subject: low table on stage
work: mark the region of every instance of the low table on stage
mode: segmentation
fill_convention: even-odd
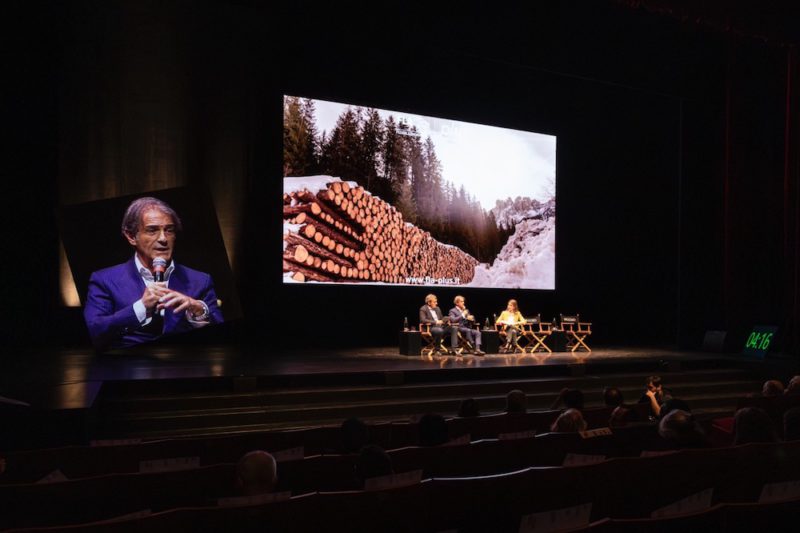
[[[560,330],[554,330],[548,338],[546,342],[549,348],[554,352],[567,352],[567,342],[568,342],[566,334]]]
[[[410,356],[417,355],[421,355],[421,349],[422,345],[420,332],[416,330],[410,330],[406,331],[401,331],[399,339],[399,348],[400,354]]]
[[[481,329],[482,343],[482,350],[487,353],[495,354],[499,353],[500,342],[499,337],[499,332],[495,329]]]

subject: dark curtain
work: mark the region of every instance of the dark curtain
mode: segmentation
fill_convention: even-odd
[[[798,312],[800,265],[797,240],[800,217],[798,209],[798,144],[800,130],[798,126],[800,100],[797,85],[798,60],[795,48],[778,47],[732,39],[728,46],[727,71],[725,90],[725,134],[723,180],[723,274],[725,321],[729,330],[742,332],[754,324],[775,324],[782,328],[783,352],[798,353]]]
[[[793,46],[787,51],[786,72],[786,96],[784,170],[783,182],[784,192],[783,218],[784,228],[783,252],[785,259],[785,267],[784,278],[787,290],[784,302],[787,347],[796,355],[800,353],[800,62],[797,47]]]
[[[202,5],[189,2],[162,3],[147,0],[140,2],[116,2],[94,1],[72,3],[62,8],[58,152],[58,201],[65,205],[181,186],[200,184],[210,189],[228,254],[235,269],[241,224],[244,189],[249,169],[249,100],[254,79],[247,75],[248,26],[223,6],[214,6],[210,16]],[[225,47],[222,53],[212,45],[227,26],[238,30],[224,36]],[[69,296],[69,280],[62,255],[62,292]]]

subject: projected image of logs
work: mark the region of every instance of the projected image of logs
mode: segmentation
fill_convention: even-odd
[[[457,247],[441,243],[424,230],[404,221],[403,215],[394,207],[352,182],[344,182],[329,176],[284,178],[283,214],[284,224],[283,269],[285,281],[304,282],[358,282],[427,285],[463,285],[472,281],[478,261]]]

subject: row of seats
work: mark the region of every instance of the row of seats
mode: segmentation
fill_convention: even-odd
[[[737,402],[737,410],[750,407],[756,407],[762,409],[768,414],[775,424],[776,428],[783,429],[783,417],[786,412],[791,409],[800,406],[800,394],[787,395],[770,397],[748,397],[740,398]]]
[[[772,503],[752,503],[718,504],[706,510],[672,517],[631,519],[604,519],[575,530],[598,533],[611,532],[635,532],[650,531],[683,533],[690,531],[739,532],[768,531],[792,531],[800,510],[800,498],[788,501]]]
[[[722,449],[690,450],[648,457],[620,458],[575,467],[539,467],[483,476],[432,478],[408,486],[377,491],[315,492],[265,504],[181,509],[102,524],[102,529],[109,531],[174,531],[265,530],[274,531],[330,529],[332,524],[346,524],[350,531],[438,531],[449,529],[464,531],[518,531],[521,518],[525,515],[591,503],[591,521],[639,519],[684,497],[713,488],[711,504],[736,504],[757,502],[766,483],[797,481],[800,470],[800,442],[770,444],[752,444]],[[54,506],[60,513],[53,513],[55,523],[80,523],[83,530],[97,530],[85,524],[93,520],[145,509],[158,510],[142,492],[152,490],[167,501],[168,492],[172,491],[170,503],[176,507],[191,507],[210,502],[220,494],[207,480],[219,475],[225,466],[195,469],[190,480],[185,472],[171,474],[182,479],[161,479],[162,485],[145,486],[133,481],[138,474],[131,474],[131,487],[115,499],[109,495],[102,499],[73,496],[68,503],[58,499],[64,494],[40,493],[39,508]],[[33,510],[28,522],[5,523],[5,527],[34,526],[37,519]],[[595,524],[596,530],[611,530],[611,525],[606,521]],[[20,503],[3,494],[2,498],[13,509]],[[99,508],[105,516],[96,516]]]
[[[257,448],[273,452],[302,446],[306,456],[337,453],[341,450],[340,427],[320,427],[302,430],[265,432],[192,439],[175,439],[110,446],[80,446],[6,453],[6,471],[0,478],[0,485],[35,482],[58,468],[69,480],[103,474],[139,472],[140,461],[178,457],[197,457],[202,466],[235,462],[246,452]],[[449,438],[453,440],[468,434],[472,440],[495,438],[500,434],[530,431],[546,433],[561,411],[545,411],[515,415],[499,414],[468,418],[452,418],[447,421]],[[416,423],[394,422],[369,425],[370,441],[386,449],[418,445],[418,428]],[[587,409],[583,413],[589,428],[607,427],[611,410],[607,408]],[[646,406],[638,405],[633,408],[640,410],[640,419],[646,419]]]
[[[722,533],[749,532],[761,530],[770,531],[791,531],[800,509],[800,498],[787,501],[772,503],[748,503],[718,504],[702,511],[661,518],[617,519],[606,518],[570,530],[576,532],[610,533],[639,532],[643,531],[684,533],[688,531],[712,531]],[[261,510],[256,508],[235,508],[219,509],[197,508],[182,508],[158,513],[143,513],[140,517],[63,527],[23,529],[26,533],[41,532],[107,531],[112,532],[149,531],[155,532],[192,531],[215,531],[215,526],[224,525],[230,530],[264,532],[265,522]],[[388,523],[367,524],[363,519],[351,524],[352,531],[369,531],[371,526],[380,527],[385,531],[425,531],[422,527],[405,529]],[[306,495],[304,499],[312,502],[314,495]],[[509,527],[508,531],[516,532],[525,530]],[[271,531],[280,531],[273,521]],[[499,526],[492,531],[504,531]],[[521,516],[520,523],[527,518]]]
[[[788,501],[772,503],[752,503],[718,504],[703,511],[661,518],[616,519],[607,518],[595,521],[583,527],[569,529],[575,532],[662,532],[711,531],[723,533],[762,531],[792,531],[792,525],[800,511],[800,498]],[[270,525],[270,531],[282,531],[274,522],[266,521],[260,509],[242,508],[214,509],[202,508],[182,508],[119,521],[108,521],[64,527],[24,529],[26,533],[41,532],[105,531],[114,532],[146,531],[159,532],[188,531],[214,531],[215,527],[224,524],[230,530],[264,532],[265,523]],[[426,531],[422,527],[406,528],[384,522],[370,524],[362,519],[348,525],[351,531],[369,531],[379,527],[384,531]],[[306,495],[302,498],[313,503],[314,495]],[[522,530],[509,526],[507,530],[515,533]],[[498,526],[491,531],[504,531]],[[471,531],[474,529],[465,528],[461,531]],[[526,519],[521,517],[520,522]]]
[[[169,472],[113,474],[47,484],[32,483],[0,486],[0,500],[13,502],[12,510],[0,522],[14,518],[27,521],[44,500],[52,502],[48,510],[48,516],[70,517],[81,508],[90,515],[99,511],[111,516],[143,507],[162,509],[184,505],[208,504],[220,497],[229,496],[233,491],[236,469],[233,462]],[[408,447],[388,451],[395,472],[421,471],[426,478],[490,475],[535,466],[561,466],[569,454],[577,454],[576,460],[587,457],[601,458],[609,457],[638,456],[644,450],[664,448],[652,424],[637,427],[624,428],[591,436],[574,433],[552,433],[530,438],[519,438],[511,440],[484,440],[462,445],[430,447]],[[320,491],[356,490],[362,487],[353,474],[358,455],[321,455],[278,463],[279,479],[278,492],[286,491],[296,494]],[[97,495],[91,503],[85,500],[85,494]],[[184,492],[182,486],[191,487]]]
[[[792,394],[769,397],[759,396],[751,396],[740,398],[737,402],[737,410],[751,408],[761,409],[772,421],[773,426],[779,436],[784,437],[784,415],[791,409],[800,407],[800,394]],[[734,416],[718,418],[712,421],[709,436],[712,441],[720,445],[730,444],[733,440],[734,426]]]

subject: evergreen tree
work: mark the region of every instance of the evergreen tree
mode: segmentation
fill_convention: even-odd
[[[411,185],[408,181],[404,181],[404,182],[396,184],[395,193],[396,200],[395,200],[394,204],[398,210],[402,213],[405,221],[417,224],[417,212],[413,197]]]
[[[393,116],[390,115],[386,120],[383,128],[384,134],[384,139],[382,147],[382,176],[386,179],[391,180],[397,167],[403,165],[401,147],[399,144],[399,136],[396,129],[397,125]]]
[[[340,141],[340,132],[338,128],[334,127],[334,128],[327,137],[324,131],[320,143],[321,147],[320,162],[320,170],[322,174],[335,175],[334,166],[338,163],[336,155],[336,151]]]
[[[361,141],[358,129],[358,112],[349,107],[339,116],[327,142],[322,148],[322,172],[339,177],[345,181],[358,181],[358,164]]]
[[[367,189],[372,191],[375,184],[377,184],[378,170],[380,167],[381,151],[383,143],[384,133],[383,125],[377,110],[369,108],[366,112],[360,125],[360,136],[361,142],[359,152],[359,160],[358,165],[360,169],[361,178],[359,182],[364,184]]]
[[[305,165],[304,146],[305,146],[301,105],[299,98],[293,97],[286,97],[284,100],[284,129],[283,136],[284,158],[283,164],[285,176],[300,175]]]
[[[429,218],[435,226],[442,227],[445,219],[445,212],[442,208],[445,204],[446,192],[445,185],[442,178],[442,166],[436,154],[434,145],[429,135],[425,141],[422,155],[422,159],[424,163],[425,182],[429,199]]]
[[[300,99],[296,97],[286,97],[284,101],[284,132],[283,136],[284,150],[284,176],[300,176],[314,174],[318,171],[319,161],[319,149],[314,114],[314,102],[309,99]]]
[[[484,231],[487,239],[487,251],[490,258],[494,258],[498,254],[502,247],[500,240],[500,233],[494,213],[490,210],[485,217]]]
[[[398,198],[403,192],[408,180],[407,160],[405,150],[404,137],[397,132],[398,126],[393,117],[389,115],[384,124],[384,135],[381,153],[381,159],[383,170],[382,183],[386,190],[379,193],[384,199]],[[413,196],[406,201],[409,205],[414,206],[414,216],[416,220],[416,206]]]
[[[313,99],[307,98],[302,101],[301,114],[305,130],[304,147],[304,160],[305,165],[304,172],[305,175],[313,175],[319,173],[319,168],[320,146],[319,142],[315,116],[315,105]]]
[[[426,181],[424,156],[421,143],[419,142],[418,133],[415,126],[410,127],[402,121],[398,128],[406,133],[402,136],[405,147],[405,153],[414,200],[417,207],[418,216],[421,221],[429,227],[425,229],[430,230],[431,215],[433,211],[430,190]]]

